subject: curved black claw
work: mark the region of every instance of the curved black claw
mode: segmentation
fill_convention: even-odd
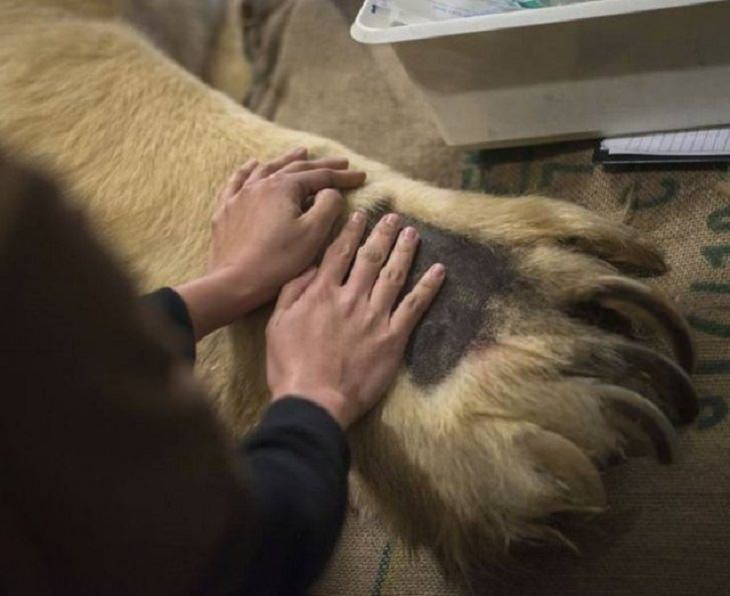
[[[614,424],[627,439],[642,446],[646,445],[648,439],[657,458],[660,463],[667,464],[673,462],[676,440],[676,433],[671,423],[661,411],[648,400],[637,393],[624,388],[612,385],[596,385],[593,389],[598,391],[605,402],[608,414]]]
[[[683,369],[689,374],[693,372],[695,361],[695,352],[688,325],[684,319],[666,298],[658,292],[639,282],[619,276],[604,276],[599,278],[591,289],[575,298],[580,302],[595,302],[605,308],[613,310],[631,319],[643,322],[656,329],[670,341],[675,355]]]
[[[692,381],[685,371],[670,359],[646,347],[628,342],[620,342],[615,346],[617,351],[624,359],[628,367],[628,371],[638,376],[640,380],[647,381],[660,397],[664,399],[679,423],[687,424],[693,421],[699,413],[699,406],[697,394]]]

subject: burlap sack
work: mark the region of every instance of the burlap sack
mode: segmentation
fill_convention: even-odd
[[[694,331],[699,357],[696,378],[703,406],[698,422],[681,432],[678,462],[665,468],[649,460],[636,460],[605,473],[612,510],[577,533],[582,554],[543,551],[484,581],[484,594],[643,595],[730,594],[730,421],[730,274],[730,180],[726,167],[659,168],[610,171],[591,163],[594,143],[575,143],[528,149],[464,153],[445,146],[431,123],[428,109],[411,86],[389,47],[366,47],[351,40],[348,31],[360,0],[309,0],[266,2],[247,1],[248,50],[257,71],[256,85],[248,101],[251,108],[280,124],[329,136],[408,174],[444,186],[511,195],[535,192],[573,201],[615,218],[628,213],[632,224],[658,241],[667,254],[672,273],[655,282],[679,302]],[[427,554],[408,554],[374,521],[352,514],[337,553],[315,593],[331,595],[435,595],[458,594],[442,577]]]

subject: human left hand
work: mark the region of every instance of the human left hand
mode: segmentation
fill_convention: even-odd
[[[355,188],[364,182],[365,173],[348,169],[348,160],[341,158],[308,160],[306,149],[298,149],[266,163],[251,160],[233,174],[219,196],[219,204],[212,221],[212,244],[207,273],[202,277],[176,287],[188,307],[197,339],[231,322],[275,297],[282,285],[297,276],[312,263],[329,236],[333,225],[343,208],[343,200],[338,190]],[[304,203],[310,197],[314,197],[312,206],[305,212]]]

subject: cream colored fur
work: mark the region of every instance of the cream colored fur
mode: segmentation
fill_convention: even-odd
[[[200,26],[192,3],[73,0],[0,0],[0,144],[53,172],[89,212],[102,236],[113,244],[144,290],[183,281],[203,272],[209,238],[209,223],[216,193],[232,170],[251,157],[265,160],[296,146],[307,146],[313,156],[342,155],[369,174],[366,186],[347,195],[348,207],[369,207],[386,197],[395,210],[475,240],[508,246],[519,264],[519,274],[539,288],[540,309],[530,309],[507,297],[489,303],[503,321],[495,345],[470,351],[446,379],[427,391],[414,385],[405,368],[381,405],[352,434],[358,503],[376,508],[409,545],[433,547],[448,569],[465,571],[505,550],[515,540],[551,536],[541,519],[556,511],[598,511],[605,505],[600,478],[593,464],[623,451],[639,433],[610,411],[608,394],[597,379],[624,374],[628,362],[620,339],[562,314],[564,307],[602,284],[601,278],[626,265],[659,272],[664,264],[652,246],[630,229],[568,204],[536,197],[501,199],[437,189],[407,178],[332,141],[276,126],[254,115],[175,62],[175,50],[143,35],[129,23],[163,23],[164,10],[177,10],[177,48],[184,32]],[[198,366],[225,420],[236,434],[246,432],[267,400],[263,361],[264,311],[203,342]],[[203,67],[196,74],[240,100],[246,79],[235,3],[230,3],[220,24],[210,17],[212,30],[189,36],[197,45],[197,55],[187,59]],[[591,375],[567,377],[563,372],[588,352],[594,354]],[[133,11],[143,9],[156,13],[152,21]],[[578,248],[562,247],[568,239]]]

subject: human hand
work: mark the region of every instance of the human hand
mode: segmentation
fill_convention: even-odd
[[[418,234],[415,228],[407,227],[399,233],[400,217],[392,213],[380,220],[363,246],[357,248],[366,226],[365,215],[356,211],[327,251],[319,269],[311,269],[284,287],[267,328],[267,378],[274,401],[288,394],[305,397],[323,407],[345,428],[369,410],[385,392],[397,371],[411,332],[438,292],[446,275],[442,264],[434,264],[421,278],[393,311],[394,305],[411,267],[418,243]],[[347,273],[357,250],[357,257],[348,278]]]
[[[220,195],[218,207],[213,218],[212,246],[208,270],[204,276],[175,288],[187,304],[198,339],[210,332],[231,322],[276,296],[281,286],[299,274],[312,262],[327,240],[333,224],[342,210],[342,197],[336,189],[349,189],[361,185],[366,177],[363,172],[347,170],[348,162],[342,158],[307,160],[307,149],[298,149],[267,163],[248,162],[234,173]],[[304,212],[304,202],[313,195],[314,199],[310,209]]]

